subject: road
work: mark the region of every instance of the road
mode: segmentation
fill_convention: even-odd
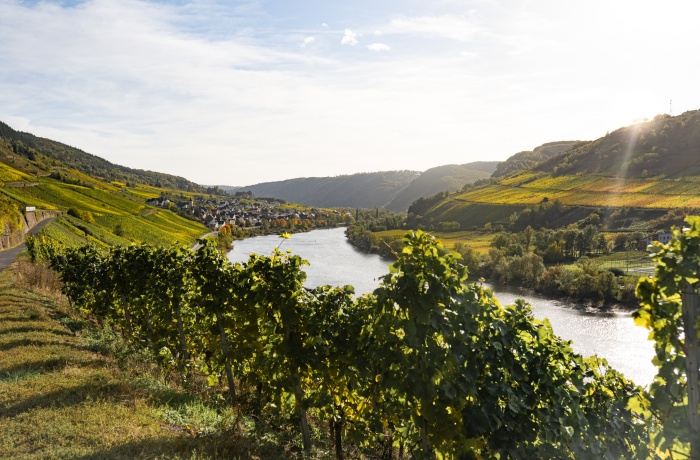
[[[25,243],[23,243],[18,246],[7,250],[0,251],[0,271],[6,268],[14,261],[18,254],[22,252],[26,247]],[[41,221],[35,226],[31,228],[27,235],[35,235],[46,225],[55,218],[48,218]]]
[[[214,231],[201,236],[197,239],[206,239],[206,238],[218,235],[218,231]],[[192,246],[192,250],[194,251],[198,251],[202,246],[201,244],[197,242]]]

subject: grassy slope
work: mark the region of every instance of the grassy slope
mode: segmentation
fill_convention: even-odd
[[[16,288],[16,273],[7,271],[0,274],[0,347],[3,351],[0,359],[0,458],[89,458],[93,457],[138,458],[146,446],[151,453],[176,454],[178,433],[167,429],[159,420],[157,410],[149,400],[149,395],[123,378],[107,357],[91,351],[86,341],[75,336],[60,320],[62,313],[47,298]]]
[[[454,195],[454,200],[465,202],[504,204],[538,204],[545,198],[549,200],[559,200],[565,205],[604,206],[622,206],[657,209],[662,208],[669,209],[680,206],[700,207],[700,180],[694,177],[673,180],[663,179],[621,179],[592,175],[562,176],[555,177],[542,173],[524,172],[503,180],[496,184]]]
[[[94,459],[185,458],[256,458],[267,459],[288,458],[298,442],[282,432],[269,428],[257,433],[252,419],[239,418],[225,403],[211,401],[171,384],[136,352],[125,350],[116,355],[103,354],[107,342],[97,340],[79,317],[52,291],[56,286],[47,274],[21,260],[0,274],[0,422],[0,458],[27,459],[62,458]]]
[[[104,159],[70,146],[48,139],[37,137],[29,133],[16,131],[6,124],[0,121],[0,145],[6,149],[17,163],[26,162],[28,158],[33,158],[31,167],[50,172],[62,169],[67,166],[73,170],[72,175],[78,170],[83,174],[92,176],[92,180],[99,180],[109,181],[116,180],[163,186],[175,189],[193,191],[203,193],[206,189],[181,177],[157,172],[134,169],[110,163]]]
[[[0,192],[25,206],[37,206],[38,208],[66,210],[72,208],[92,212],[96,225],[102,227],[102,231],[113,232],[117,225],[121,225],[125,238],[132,241],[167,244],[176,242],[189,243],[207,231],[203,225],[183,218],[167,210],[153,208],[131,198],[128,193],[106,191],[62,183],[43,178],[39,186],[18,188],[8,187],[0,188]]]

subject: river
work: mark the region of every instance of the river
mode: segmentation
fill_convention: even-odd
[[[622,312],[601,313],[586,311],[558,301],[538,296],[530,292],[511,291],[496,287],[493,292],[502,305],[512,304],[516,298],[522,298],[532,305],[534,317],[549,319],[556,334],[567,340],[571,340],[574,351],[585,356],[596,354],[608,360],[610,365],[642,386],[648,386],[656,372],[656,367],[650,363],[654,355],[652,342],[647,340],[648,331],[635,325],[630,313]],[[376,255],[361,253],[346,241],[343,228],[294,234],[288,241],[275,235],[256,237],[234,242],[234,248],[227,256],[233,262],[246,262],[250,254],[270,255],[275,247],[281,244],[280,250],[290,250],[311,263],[305,268],[308,286],[331,285],[335,286],[352,285],[358,295],[369,293],[377,287],[379,278],[388,272],[388,266],[391,262]]]

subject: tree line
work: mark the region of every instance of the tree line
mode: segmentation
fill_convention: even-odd
[[[472,273],[486,278],[495,283],[521,285],[549,295],[564,296],[581,299],[596,299],[602,302],[611,301],[633,302],[635,298],[634,291],[637,278],[626,276],[620,269],[602,269],[594,259],[589,257],[594,254],[607,254],[616,248],[615,243],[607,241],[594,225],[588,225],[581,229],[573,226],[557,230],[544,229],[536,230],[529,226],[519,233],[502,232],[495,236],[491,243],[488,254],[480,255],[464,243],[458,242],[454,248]],[[618,244],[636,247],[637,240],[627,237],[619,239]],[[559,264],[566,261],[576,261],[572,267],[565,267]]]

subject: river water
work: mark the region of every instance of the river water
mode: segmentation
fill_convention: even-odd
[[[638,384],[648,386],[656,372],[656,368],[651,363],[654,354],[653,343],[647,340],[648,331],[635,325],[629,313],[620,312],[608,313],[589,312],[559,301],[538,296],[528,291],[519,292],[496,287],[493,292],[502,305],[512,304],[517,298],[522,298],[532,305],[535,318],[549,318],[556,335],[571,341],[575,351],[585,356],[596,354],[608,360],[610,365]],[[346,241],[343,228],[326,230],[316,230],[306,233],[297,233],[286,241],[275,235],[251,238],[234,242],[234,248],[227,256],[233,262],[245,262],[250,254],[270,255],[275,247],[281,244],[280,250],[290,250],[311,263],[305,268],[308,286],[330,285],[334,286],[353,285],[357,295],[372,292],[378,285],[378,279],[388,273],[388,266],[391,262],[376,255],[361,253]]]

